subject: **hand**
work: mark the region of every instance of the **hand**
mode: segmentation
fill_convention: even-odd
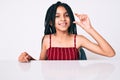
[[[21,54],[18,58],[19,62],[30,62],[30,60],[35,60],[26,52],[25,52],[21,53]]]
[[[83,28],[85,30],[90,30],[88,29],[92,28],[90,21],[87,15],[85,14],[76,14],[78,13],[74,14],[79,18],[80,21],[74,21],[73,23],[77,24]]]

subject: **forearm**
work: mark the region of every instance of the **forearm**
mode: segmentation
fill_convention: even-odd
[[[89,31],[86,32],[91,35],[95,40],[97,43],[98,47],[101,47],[99,48],[105,52],[105,53],[109,53],[108,57],[109,56],[111,56],[116,53],[114,51],[113,49],[109,43],[96,31],[92,26],[89,30]]]

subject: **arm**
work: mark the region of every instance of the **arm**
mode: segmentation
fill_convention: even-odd
[[[36,60],[34,58],[30,56],[27,52],[22,52],[18,58],[19,63],[20,62],[27,63],[25,62],[30,62],[32,60]],[[42,46],[41,45],[42,49],[40,55],[39,61],[40,60],[45,60],[46,58],[46,45],[45,47],[46,43],[45,45],[46,41],[46,37],[45,40],[43,36],[42,43],[41,42]]]
[[[47,42],[47,36],[44,36],[42,40],[41,47],[41,51],[40,55],[39,60],[46,60],[47,59],[46,54],[47,48],[47,44],[48,40]]]
[[[89,19],[87,15],[84,14],[80,15],[76,14],[76,16],[81,20],[79,22],[75,21],[73,22],[75,23],[82,27],[86,32],[94,38],[97,43],[97,44],[94,43],[90,41],[86,38],[83,36],[81,36],[82,42],[81,41],[81,46],[84,47],[89,50],[95,53],[106,56],[111,57],[115,55],[115,53],[113,49],[110,45],[97,31],[92,27]]]

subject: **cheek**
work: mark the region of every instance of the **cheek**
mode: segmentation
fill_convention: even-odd
[[[68,19],[68,24],[70,27],[70,19]]]
[[[58,20],[55,20],[55,26],[58,25]]]
[[[70,23],[70,18],[65,19]]]

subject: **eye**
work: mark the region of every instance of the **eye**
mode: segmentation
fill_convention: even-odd
[[[55,15],[56,18],[61,17],[59,15]]]
[[[68,13],[66,13],[65,16],[68,17],[69,17]]]

